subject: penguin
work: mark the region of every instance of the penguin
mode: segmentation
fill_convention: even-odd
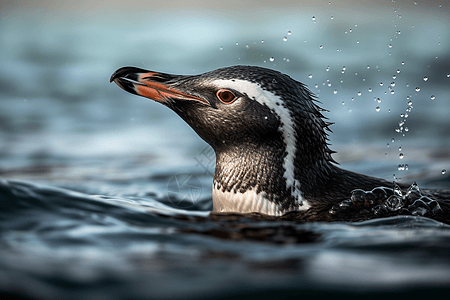
[[[342,169],[332,157],[335,152],[329,148],[328,135],[330,124],[322,114],[326,110],[319,107],[319,103],[314,94],[302,83],[281,72],[262,67],[238,65],[222,68],[197,75],[176,75],[146,70],[134,67],[123,67],[113,73],[110,80],[127,92],[154,100],[173,110],[216,152],[216,163],[212,191],[213,213],[258,213],[277,217],[292,214],[314,221],[355,220],[354,216],[348,213],[340,216],[329,212],[340,203],[350,198],[353,190],[366,191],[377,189],[385,194],[383,200],[392,194],[392,182]]]

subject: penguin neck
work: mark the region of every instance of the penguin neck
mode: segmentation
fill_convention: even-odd
[[[391,184],[383,180],[341,169],[328,160],[316,156],[319,151],[301,152],[297,154],[293,163],[295,169],[293,173],[295,177],[294,186],[289,186],[288,181],[285,161],[287,154],[283,147],[272,147],[264,144],[257,145],[250,143],[242,143],[238,145],[216,148],[216,164],[213,188],[213,212],[238,212],[242,213],[257,212],[273,215],[280,215],[292,211],[304,211],[316,205],[324,206],[331,206],[336,203],[350,197],[352,190],[359,188],[369,190],[379,186],[391,187]]]
[[[276,141],[270,145],[263,143],[258,144],[253,142],[243,143],[216,148],[216,165],[213,189],[213,212],[259,212],[274,215],[280,215],[290,211],[297,211],[306,210],[312,206],[315,200],[310,194],[314,189],[316,183],[323,187],[334,169],[330,162],[316,157],[317,150],[310,153],[300,153],[293,158],[289,157],[282,140]]]

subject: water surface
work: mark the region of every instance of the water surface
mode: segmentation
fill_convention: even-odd
[[[0,177],[0,294],[36,299],[135,299],[162,298],[169,299],[237,297],[253,294],[261,298],[310,294],[355,297],[367,296],[380,297],[392,292],[405,295],[431,295],[447,291],[450,286],[449,226],[427,218],[404,216],[353,223],[298,223],[248,215],[209,216],[214,158],[209,147],[176,115],[161,105],[126,93],[108,82],[110,74],[119,67],[130,65],[168,73],[194,74],[234,64],[251,64],[277,69],[308,85],[329,112],[325,114],[332,122],[331,149],[339,151],[334,157],[344,168],[387,179],[410,183],[416,180],[421,188],[450,188],[450,173],[442,174],[443,169],[450,170],[448,113],[450,89],[448,6],[431,3],[429,7],[398,2],[352,9],[327,5],[304,7],[247,9],[238,11],[189,9],[135,11],[109,7],[90,11],[39,9],[12,7],[2,9],[0,27]],[[193,185],[176,190],[174,184],[177,179],[190,181]]]

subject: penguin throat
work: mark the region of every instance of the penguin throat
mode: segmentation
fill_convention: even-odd
[[[272,215],[279,215],[291,211],[298,211],[307,210],[311,205],[302,197],[301,188],[301,184],[298,180],[294,180],[294,182],[297,193],[293,193],[292,189],[288,188],[286,183],[284,162],[286,158],[287,154],[283,147],[272,147],[265,145],[244,144],[239,146],[233,147],[220,151],[216,151],[216,166],[214,178],[213,193],[213,212],[259,212]]]

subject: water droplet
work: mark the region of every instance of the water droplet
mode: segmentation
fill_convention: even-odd
[[[415,89],[416,92],[419,92],[420,90],[419,86],[418,88],[417,86]]]
[[[448,79],[449,78],[450,78],[450,73],[446,75]]]
[[[396,93],[394,92],[396,91],[392,90],[390,92],[392,95]]]
[[[359,44],[359,40],[357,40],[356,43]]]
[[[402,151],[402,147],[400,146],[398,149],[398,151]]]
[[[283,37],[283,41],[287,42],[285,41],[287,41],[287,37],[285,37],[287,36]]]
[[[414,5],[417,5],[419,3],[415,2],[414,1]]]
[[[265,117],[264,117],[266,121],[268,118],[266,115]]]
[[[405,165],[403,164],[399,164],[398,166],[398,170],[401,171],[405,169]]]
[[[327,72],[331,69],[329,68],[331,67],[327,66],[326,70]]]
[[[247,49],[249,49],[249,45],[247,43],[245,47]]]
[[[290,62],[290,59],[288,58],[287,57],[286,62]]]
[[[384,83],[380,82],[380,86],[383,86],[383,84]]]
[[[380,107],[378,105],[376,108],[376,112],[379,112],[380,111]]]
[[[401,66],[405,65],[405,63],[403,60],[401,64],[403,65]]]
[[[446,169],[442,169],[441,174],[442,172],[442,175],[446,174]]]
[[[381,99],[379,98],[377,98],[377,102],[380,103],[381,103]]]
[[[372,92],[372,88],[370,88],[369,87],[368,92]]]
[[[426,76],[424,76],[423,79],[423,81],[426,81],[424,82],[428,81],[428,77]]]
[[[219,50],[223,50],[223,46],[222,45],[219,49]]]
[[[395,86],[395,82],[391,82],[390,86],[393,87]]]
[[[332,17],[331,15],[331,19],[334,19],[333,15]]]
[[[274,57],[270,57],[269,59],[272,63],[274,61]]]
[[[288,31],[287,34],[290,35],[292,34],[291,31]]]
[[[394,190],[393,188],[394,194],[395,196],[402,197],[403,195],[400,187],[395,183],[394,184]],[[395,178],[395,173],[394,176]]]
[[[361,92],[358,92],[357,95],[360,96],[361,96]]]
[[[389,44],[388,47],[391,48],[392,48],[392,44]]]
[[[400,35],[401,33],[400,29],[399,31],[398,29],[397,34]]]
[[[389,147],[389,143],[387,143],[387,147]]]
[[[412,101],[409,101],[408,104],[410,106],[413,104]]]
[[[345,105],[345,103],[346,102],[342,101],[342,105]]]
[[[396,73],[397,72],[398,75],[401,71],[400,70],[400,69],[397,69]]]
[[[312,19],[315,23],[316,19],[315,16],[312,16]]]
[[[240,43],[236,42],[235,45],[238,46],[239,44]]]
[[[408,132],[409,130],[408,126],[407,128],[406,126],[404,129],[405,132]]]
[[[367,65],[367,69],[370,69],[370,65]]]
[[[318,84],[315,84],[315,88],[317,89],[319,87]]]
[[[264,43],[264,40],[261,40],[261,43]]]
[[[319,49],[323,49],[323,45],[321,45],[320,44]]]
[[[391,142],[394,143],[395,141],[394,137],[393,139],[392,137]]]
[[[333,93],[336,94],[337,94],[337,90],[335,89]]]
[[[308,78],[312,79],[314,77],[312,76],[314,75],[310,74],[309,73]]]
[[[435,100],[435,96],[433,95],[431,95],[431,100]]]
[[[400,159],[403,159],[404,158],[404,154],[402,153],[400,153],[399,156]]]

